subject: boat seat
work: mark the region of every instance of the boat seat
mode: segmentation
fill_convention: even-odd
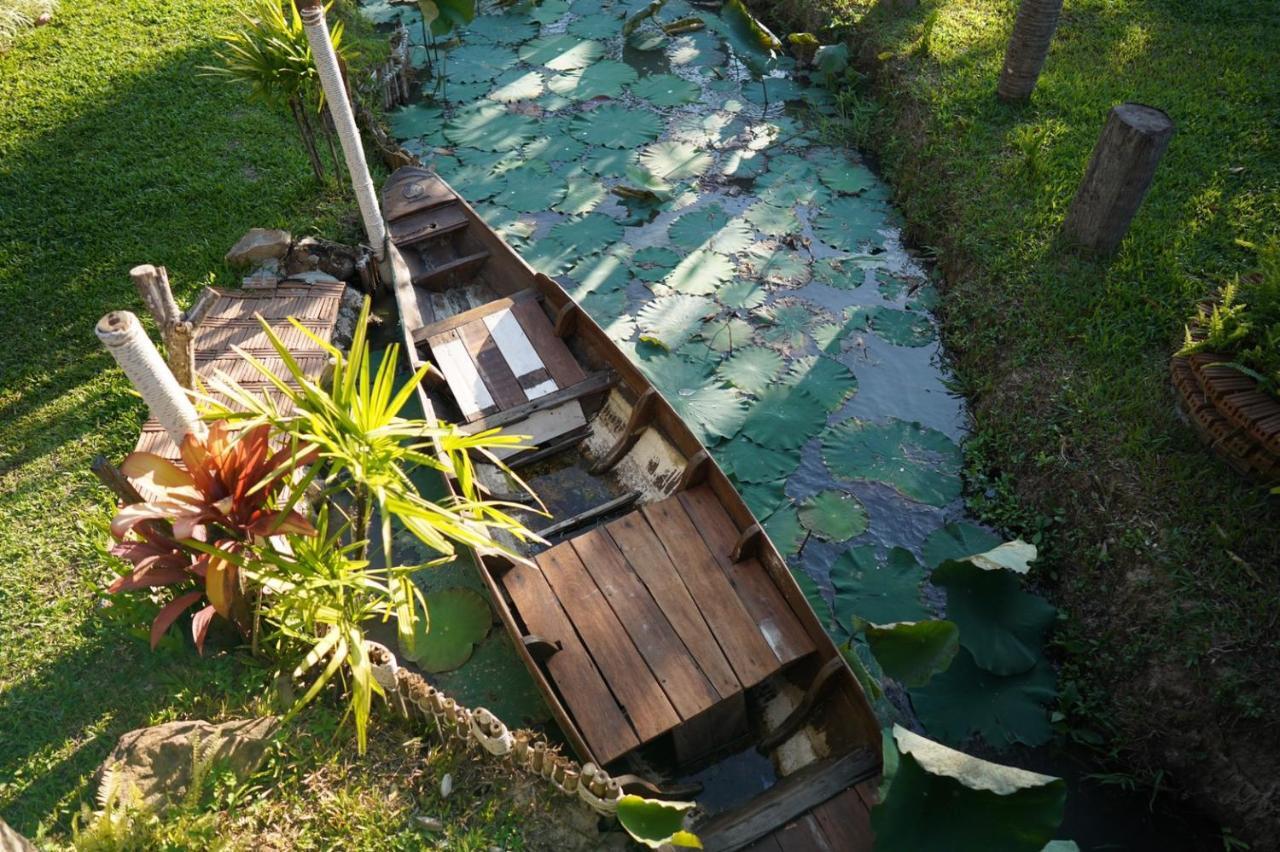
[[[758,559],[730,557],[740,533],[712,487],[703,485],[633,511],[552,547],[527,562],[512,565],[500,579],[548,674],[592,754],[583,757],[606,764],[694,719],[716,719],[719,710],[742,702],[743,692],[815,650],[815,645]],[[716,726],[695,723],[691,727],[714,739]]]
[[[465,421],[472,433],[498,422],[514,434],[528,435],[533,446],[543,446],[571,433],[586,436],[587,422],[580,400],[570,389],[584,385],[588,377],[562,339],[556,336],[534,290],[526,289],[506,298],[497,299],[420,328],[413,333],[414,341],[425,346],[443,375]],[[502,416],[504,412],[517,412],[518,420]],[[557,403],[543,407],[537,404],[538,399]],[[507,450],[505,456],[519,451]]]

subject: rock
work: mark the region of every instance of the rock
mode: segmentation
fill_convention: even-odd
[[[160,813],[170,802],[181,801],[191,780],[194,752],[198,742],[202,760],[213,760],[219,768],[231,771],[239,778],[244,779],[257,767],[265,753],[270,738],[280,725],[273,716],[255,719],[232,721],[216,725],[202,720],[180,721],[134,730],[123,735],[97,773],[96,782],[100,787],[108,771],[114,771],[122,782],[136,789],[146,805]]]
[[[36,852],[37,848],[28,840],[9,826],[4,820],[0,818],[0,852]]]
[[[363,294],[351,286],[347,286],[343,291],[334,330],[331,336],[331,341],[334,346],[345,351],[349,347],[352,341],[364,298]]]
[[[279,284],[281,276],[279,259],[272,258],[259,264],[250,275],[242,279],[242,286],[251,289],[273,289]]]
[[[311,237],[304,237],[294,244],[285,263],[285,271],[289,277],[294,277],[299,273],[317,270],[328,274],[341,281],[352,281],[355,277],[356,259],[359,255],[359,250],[347,245]]]
[[[229,250],[225,257],[226,262],[233,266],[247,266],[260,261],[284,258],[289,251],[292,239],[289,232],[281,229],[270,229],[252,228]]]
[[[304,283],[309,285],[320,284],[343,284],[341,280],[325,272],[318,270],[302,272],[289,275],[284,281],[295,283]]]

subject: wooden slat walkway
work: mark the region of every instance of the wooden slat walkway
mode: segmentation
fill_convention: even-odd
[[[849,788],[746,847],[749,852],[857,852],[874,848],[874,837],[870,825],[870,807],[874,804],[875,787],[865,782]]]
[[[319,379],[328,364],[329,355],[288,321],[294,316],[310,331],[325,341],[330,339],[337,319],[344,284],[286,285],[274,289],[254,290],[218,290],[220,296],[197,330],[195,340],[197,374],[206,380],[220,370],[246,387],[271,396],[280,405],[282,398],[259,372],[231,349],[235,345],[255,355],[283,379],[287,375],[284,365],[276,355],[255,314],[261,315],[285,344],[309,378]],[[144,424],[135,450],[151,452],[176,461],[179,457],[178,449],[157,421],[149,418]]]

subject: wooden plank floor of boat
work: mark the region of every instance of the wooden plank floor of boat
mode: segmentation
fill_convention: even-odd
[[[875,788],[868,781],[847,789],[749,845],[745,847],[746,852],[860,852],[874,848],[874,838],[870,825],[870,808],[874,802]]]

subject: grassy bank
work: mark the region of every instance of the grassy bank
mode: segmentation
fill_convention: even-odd
[[[251,225],[350,240],[357,236],[351,200],[314,180],[287,114],[247,102],[244,92],[196,73],[212,61],[216,35],[235,25],[239,0],[87,0],[65,4],[51,25],[24,34],[0,60],[0,314],[7,324],[0,356],[0,816],[24,833],[64,839],[81,801],[93,802],[90,777],[122,732],[175,718],[222,719],[264,713],[270,672],[243,653],[223,648],[198,659],[190,644],[171,635],[155,654],[147,648],[145,628],[156,608],[146,602],[100,606],[110,504],[87,468],[95,454],[119,459],[132,447],[145,411],[92,333],[95,321],[110,309],[144,310],[128,281],[128,268],[143,261],[166,265],[183,302],[211,275],[229,284],[238,278],[221,264],[224,252]],[[206,848],[215,836],[243,848],[421,847],[429,836],[414,818],[424,813],[446,821],[451,848],[481,848],[518,838],[527,809],[497,808],[504,785],[446,751],[436,750],[382,716],[369,760],[356,762],[353,736],[334,711],[320,705],[274,749],[262,774],[246,789],[218,788],[209,803],[165,829],[178,848]],[[458,792],[446,804],[439,797],[439,773],[453,771]]]
[[[834,35],[849,38],[868,76],[841,93],[853,139],[878,155],[917,244],[934,253],[945,278],[945,337],[977,424],[968,448],[973,502],[992,522],[1041,539],[1059,604],[1071,615],[1061,639],[1067,732],[1110,751],[1135,775],[1174,782],[1210,806],[1218,817],[1255,837],[1280,814],[1268,791],[1280,748],[1273,710],[1280,698],[1280,630],[1274,608],[1280,588],[1280,501],[1239,478],[1209,455],[1175,413],[1167,365],[1193,306],[1254,260],[1236,241],[1274,237],[1280,217],[1280,91],[1274,77],[1280,32],[1271,2],[1068,0],[1038,89],[1027,107],[1003,106],[993,92],[1017,4],[977,0],[901,3],[780,3],[772,12],[792,26],[835,24]],[[1109,264],[1077,260],[1055,243],[1058,229],[1110,106],[1129,99],[1165,108],[1178,131],[1123,247]]]

